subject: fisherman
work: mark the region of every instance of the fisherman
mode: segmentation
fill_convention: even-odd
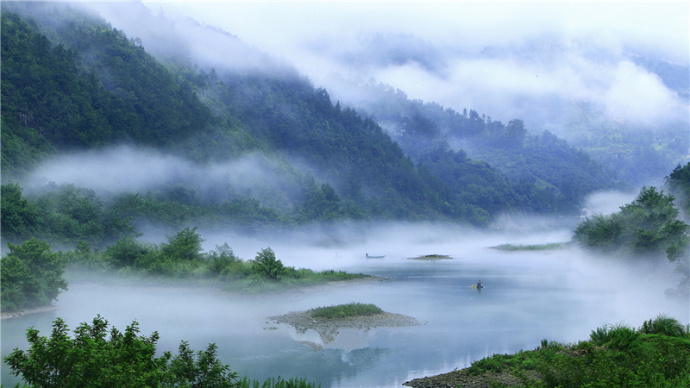
[[[482,281],[480,280],[478,280],[476,287],[478,289],[479,289],[483,288]]]

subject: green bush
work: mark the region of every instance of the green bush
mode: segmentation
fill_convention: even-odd
[[[309,311],[309,315],[313,318],[319,319],[334,319],[357,316],[368,316],[383,313],[382,309],[372,304],[354,303],[340,305],[316,308]]]
[[[258,252],[256,258],[254,259],[253,270],[257,274],[273,281],[278,281],[285,272],[286,271],[281,261],[276,259],[275,254],[269,247]]]
[[[638,337],[638,333],[634,329],[620,323],[615,325],[607,325],[597,328],[596,331],[591,331],[590,338],[596,345],[605,345],[620,349],[628,348]]]
[[[639,331],[646,334],[662,334],[667,336],[680,337],[684,336],[686,334],[684,326],[677,320],[662,314],[653,319],[645,321]]]

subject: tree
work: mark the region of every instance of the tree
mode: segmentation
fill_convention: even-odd
[[[163,254],[172,258],[187,261],[193,261],[201,259],[202,243],[204,241],[196,231],[197,228],[186,227],[186,228],[179,232],[175,236],[168,238],[168,244],[162,244],[162,250]]]
[[[690,162],[684,166],[678,165],[668,177],[666,177],[666,185],[669,189],[678,199],[678,204],[684,214],[686,221],[690,219]]]
[[[40,209],[26,199],[22,197],[22,188],[16,184],[2,185],[1,192],[1,204],[2,216],[0,220],[2,233],[2,238],[7,241],[14,241],[33,234],[37,231],[41,213]]]
[[[276,282],[284,274],[285,268],[280,260],[276,259],[275,255],[271,248],[269,247],[258,252],[253,264],[253,268],[256,273]]]
[[[16,376],[21,376],[25,382],[33,386],[50,387],[212,387],[234,387],[238,375],[217,359],[217,346],[211,343],[205,351],[199,351],[196,358],[186,342],[181,342],[178,355],[173,358],[171,352],[164,352],[161,357],[156,357],[156,344],[160,336],[155,332],[150,336],[139,335],[139,324],[135,321],[122,332],[113,327],[110,331],[110,338],[107,338],[108,322],[98,315],[91,324],[83,323],[74,331],[75,338],[69,338],[67,325],[60,317],[54,321],[50,338],[39,336],[39,331],[32,328],[27,330],[27,337],[30,347],[27,351],[16,349],[4,359]]]
[[[105,254],[109,263],[115,268],[135,266],[139,264],[142,258],[144,257],[152,251],[152,249],[130,237],[127,237],[119,240],[114,244],[106,248]]]
[[[9,252],[6,257],[2,257],[1,286],[2,311],[12,311],[50,304],[58,295],[61,291],[67,289],[67,281],[62,277],[66,263],[56,252],[52,252],[49,243],[33,238],[20,245],[8,244]]]
[[[574,239],[587,248],[592,249],[611,252],[620,250],[637,255],[667,253],[669,259],[673,261],[677,257],[685,252],[688,241],[687,233],[689,228],[686,223],[677,219],[679,213],[674,204],[674,197],[654,187],[644,187],[633,202],[620,208],[619,212],[607,216],[597,215],[579,224],[575,230]]]

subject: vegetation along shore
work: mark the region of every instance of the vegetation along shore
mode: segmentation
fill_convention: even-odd
[[[660,315],[655,318],[645,321],[639,329],[620,324],[603,326],[591,331],[590,339],[571,344],[566,344],[545,340],[536,349],[512,354],[497,354],[475,362],[468,368],[434,376],[407,381],[404,385],[416,388],[449,388],[454,387],[479,388],[502,387],[690,387],[690,326],[684,326],[675,319]]]

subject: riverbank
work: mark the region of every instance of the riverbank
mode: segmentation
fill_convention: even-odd
[[[515,387],[523,387],[521,380],[506,371],[502,372],[488,372],[482,375],[477,376],[469,374],[469,368],[458,370],[443,374],[427,377],[415,379],[404,383],[403,385],[415,388],[455,388],[459,387],[468,388],[489,388],[498,386]]]
[[[9,312],[4,312],[0,313],[0,319],[4,320],[9,319],[18,318],[27,315],[48,312],[57,310],[57,306],[43,306],[32,308],[24,309],[19,311]]]

